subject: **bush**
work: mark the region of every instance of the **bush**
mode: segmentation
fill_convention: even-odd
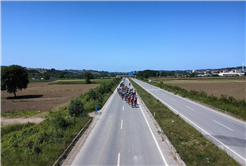
[[[104,90],[103,87],[100,86],[97,91],[98,91],[98,94],[99,92],[102,96],[104,94]]]
[[[87,96],[87,101],[88,101],[92,98],[94,101],[97,97],[97,94],[95,90],[91,89],[90,89]]]
[[[89,78],[87,76],[86,78],[85,81],[86,79],[86,84],[90,84],[91,82]]]
[[[68,112],[71,117],[74,115],[77,117],[82,114],[84,110],[83,103],[79,97],[77,97],[75,98],[70,100],[68,107]]]
[[[69,126],[69,124],[64,118],[64,116],[63,118],[60,112],[59,110],[58,115],[57,113],[54,120],[55,126],[56,129],[60,128],[65,129]]]

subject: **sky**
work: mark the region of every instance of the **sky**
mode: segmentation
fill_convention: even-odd
[[[205,2],[193,1],[189,2],[165,1],[127,1],[123,2],[111,1],[106,2],[86,1],[66,2],[68,1],[38,2],[9,2],[1,1],[1,65],[7,66],[15,64],[32,68],[42,68],[49,69],[54,68],[58,70],[71,69],[79,69],[119,72],[139,71],[148,69],[155,70],[186,70],[209,69],[241,66],[245,59],[245,2],[213,2],[209,1]]]

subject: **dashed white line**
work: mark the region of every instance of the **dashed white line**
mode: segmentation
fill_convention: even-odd
[[[175,99],[171,98],[173,101],[177,101]]]
[[[123,120],[121,120],[121,130],[123,126]]]
[[[181,114],[178,115],[182,116],[195,126],[205,133],[218,142],[226,148],[230,150],[231,152],[235,154],[243,160],[246,161],[246,159],[230,148],[226,145],[216,138],[200,127],[192,121],[183,115]],[[178,111],[169,105],[165,102],[160,99],[152,93],[151,92],[147,90],[147,92],[148,92],[152,95],[157,99],[158,99],[172,110],[177,113],[179,113]],[[144,90],[144,87],[138,83],[138,85],[142,87]]]
[[[214,120],[213,121],[218,124],[219,124],[224,127],[232,131],[235,131],[226,126]]]
[[[117,166],[121,165],[120,164],[120,153],[118,153],[118,157]]]
[[[146,118],[141,107],[142,106],[139,106],[143,115],[149,129],[156,144],[159,151],[164,162],[166,166],[168,166],[168,165],[161,150],[159,146],[153,133]]]
[[[122,109],[123,111],[124,109],[124,105]]]
[[[195,110],[185,105],[185,107],[193,111]]]

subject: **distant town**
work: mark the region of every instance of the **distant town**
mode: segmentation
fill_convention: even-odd
[[[231,68],[219,69],[215,69],[199,70],[193,70],[192,73],[197,73],[197,76],[241,76],[245,75],[244,65],[240,66],[242,67]]]

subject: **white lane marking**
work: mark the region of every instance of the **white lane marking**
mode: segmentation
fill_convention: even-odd
[[[121,120],[121,130],[123,126],[123,120]]]
[[[240,120],[233,117],[228,116],[228,115],[221,112],[219,112],[215,110],[209,108],[205,106],[199,104],[195,102],[180,96],[177,95],[175,96],[179,98],[187,101],[200,107],[202,107],[207,110],[217,114],[219,114],[225,117],[235,121],[239,123],[241,124],[239,125],[244,125],[245,127],[246,123],[246,122],[244,122]],[[170,95],[174,95],[173,93],[169,92],[168,91],[163,89],[159,87],[155,87],[158,88],[166,93],[169,93]],[[145,83],[145,84],[149,85],[146,83]],[[143,81],[142,83],[144,83]]]
[[[235,131],[226,126],[214,120],[213,121],[218,124],[219,124],[224,127],[232,131]]]
[[[173,101],[177,101],[175,99],[171,98]]]
[[[122,109],[123,111],[124,109],[124,105]]]
[[[111,102],[114,97],[111,97],[116,94],[117,88],[116,88],[113,93],[109,98],[106,103],[103,107],[102,110],[107,110],[108,106]]]
[[[191,110],[193,111],[195,110],[185,105],[185,107],[186,107]]]
[[[121,165],[120,164],[120,153],[118,153],[118,157],[117,166]]]
[[[214,137],[206,131],[193,122],[189,119],[180,113],[175,109],[168,104],[157,97],[149,91],[147,90],[150,94],[152,94],[155,98],[159,100],[167,106],[172,110],[181,116],[182,116],[195,126],[211,137],[222,145],[226,148],[228,149],[239,157],[243,160],[246,161],[246,159],[244,158],[233,150],[231,149],[223,143]],[[137,84],[140,86],[144,89],[145,88],[141,86],[143,85]]]
[[[159,151],[164,162],[166,166],[168,166],[168,165],[161,150],[159,146],[153,133],[146,118],[140,105],[139,106],[146,122],[149,129],[156,144]]]

